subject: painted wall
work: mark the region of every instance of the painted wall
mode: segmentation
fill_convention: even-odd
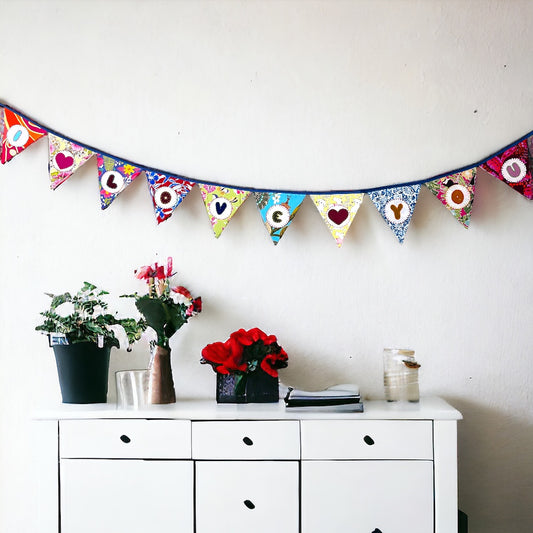
[[[525,532],[532,530],[533,428],[530,357],[533,286],[531,281],[533,204],[496,179],[480,174],[471,227],[467,232],[427,190],[423,189],[405,243],[400,246],[367,197],[340,250],[308,198],[278,247],[272,245],[252,200],[246,202],[218,241],[213,237],[199,192],[195,188],[169,221],[157,227],[144,178],[138,179],[103,213],[100,209],[94,160],[56,191],[50,191],[47,174],[47,142],[41,141],[0,170],[1,269],[0,338],[0,531],[31,533],[42,531],[45,518],[34,513],[33,488],[40,476],[29,459],[40,450],[31,436],[31,414],[60,400],[54,361],[45,339],[32,330],[48,300],[43,291],[74,290],[86,279],[118,294],[141,289],[131,274],[136,267],[173,254],[181,282],[204,298],[205,311],[177,334],[172,343],[175,378],[179,396],[214,396],[214,373],[198,364],[201,348],[240,327],[258,326],[277,336],[291,357],[283,381],[311,389],[341,382],[358,382],[366,398],[382,398],[382,348],[389,345],[413,346],[421,363],[421,395],[442,395],[464,413],[459,428],[459,506],[469,514],[471,533]],[[385,185],[423,178],[479,160],[533,129],[532,3],[524,1],[279,1],[158,2],[122,1],[0,1],[0,98],[55,130],[116,155],[187,176],[243,186],[321,190]],[[114,350],[111,370],[147,366],[147,345],[140,344],[131,354]],[[122,310],[132,313],[131,302],[120,302]],[[110,401],[116,394],[110,381]]]

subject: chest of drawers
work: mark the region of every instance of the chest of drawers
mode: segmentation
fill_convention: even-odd
[[[326,533],[457,533],[456,422],[462,415],[441,399],[428,397],[417,404],[392,404],[384,402],[365,402],[365,413],[286,409],[283,404],[216,405],[213,401],[183,401],[171,406],[159,406],[143,411],[118,410],[112,406],[64,406],[42,418],[57,427],[57,529],[52,533],[142,533],[160,531],[187,533]]]

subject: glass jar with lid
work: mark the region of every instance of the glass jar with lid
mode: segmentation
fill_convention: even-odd
[[[396,401],[402,401],[419,402],[419,391],[418,370],[421,366],[415,361],[414,350],[409,349],[389,348],[385,348],[383,356],[384,368],[384,387],[386,400],[391,402]]]

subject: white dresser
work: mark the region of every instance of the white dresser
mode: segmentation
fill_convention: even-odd
[[[364,413],[288,409],[282,404],[217,405],[214,401],[182,401],[170,406],[155,406],[143,411],[121,410],[112,405],[62,405],[56,410],[39,415],[40,422],[56,437],[56,486],[49,487],[49,494],[57,493],[54,533],[141,533],[152,532],[203,533],[457,533],[457,461],[456,424],[462,415],[440,398],[424,398],[417,404],[366,401]]]

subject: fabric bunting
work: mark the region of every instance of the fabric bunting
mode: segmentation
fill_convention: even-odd
[[[229,188],[206,184],[199,184],[200,191],[206,208],[215,237],[218,238],[238,209],[250,195],[250,191]]]
[[[500,153],[481,165],[480,167],[507,184],[512,188],[529,199],[533,199],[533,186],[532,182],[531,169],[528,169],[529,161],[529,152],[527,140],[523,140],[510,148]]]
[[[406,186],[385,188],[380,190],[370,191],[367,193],[378,210],[398,239],[400,243],[403,243],[418,197],[421,188],[420,184]]]
[[[305,194],[301,194],[276,192],[254,192],[256,202],[267,230],[275,246],[279,241],[292,221],[305,198]]]
[[[147,180],[158,224],[168,219],[173,213],[175,209],[182,201],[194,186],[195,182],[189,181],[178,177],[166,175],[152,171],[146,171]]]
[[[335,240],[338,247],[342,246],[343,240],[363,200],[364,194],[359,193],[355,194],[330,194],[312,195],[310,196]]]
[[[104,155],[97,154],[98,171],[98,175],[100,186],[100,197],[102,210],[110,206],[113,201],[142,171],[142,169]]]
[[[472,169],[443,177],[425,184],[428,188],[454,216],[467,229],[470,222],[471,212],[474,200],[476,172],[477,168]]]
[[[49,133],[49,167],[50,185],[51,189],[55,189],[67,180],[71,175],[94,155],[94,152],[60,137]]]
[[[6,108],[3,109],[3,128],[1,140],[1,147],[0,162],[4,164],[20,153],[37,140],[47,134],[47,131],[41,128],[37,125]]]

